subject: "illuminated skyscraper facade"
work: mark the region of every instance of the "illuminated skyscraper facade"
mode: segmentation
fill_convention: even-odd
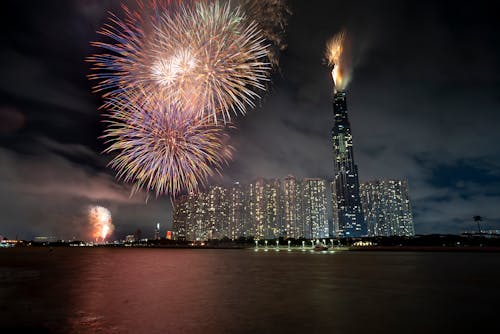
[[[220,186],[211,186],[206,196],[206,202],[205,221],[208,225],[208,239],[221,239],[222,237],[230,235],[229,218],[229,202],[227,197],[228,193],[227,189]]]
[[[280,201],[281,197],[280,190],[280,180],[276,179],[273,179],[266,182],[264,188],[265,204],[265,216],[264,235],[266,239],[273,238],[278,238],[281,234],[282,226],[281,222],[280,207]]]
[[[360,237],[366,235],[367,231],[362,211],[359,192],[359,182],[357,166],[354,161],[353,142],[350,124],[348,118],[347,109],[346,92],[336,92],[334,96],[334,101],[333,105],[335,118],[334,125],[332,132],[334,159],[334,177],[336,201],[336,206],[332,209],[337,209],[338,217],[338,235],[348,237]]]
[[[262,178],[246,185],[235,183],[230,187],[212,186],[208,191],[181,197],[176,200],[174,210],[174,229],[177,234],[188,240],[198,240],[247,237],[252,237],[259,240],[263,239],[286,238],[314,238],[327,237],[329,233],[326,209],[326,200],[325,181],[320,179],[306,179],[302,181],[297,180],[291,175],[282,180],[278,179],[266,180]]]
[[[266,202],[265,198],[264,189],[265,184],[263,179],[258,179],[257,181],[249,185],[249,198],[250,216],[253,223],[251,227],[253,231],[252,235],[257,239],[264,239],[265,235],[265,222]]]
[[[400,180],[377,180],[363,183],[360,185],[361,197],[365,219],[368,226],[368,232],[370,236],[413,236],[415,235],[407,182]]]
[[[190,210],[189,208],[190,202],[187,195],[185,195],[176,198],[173,202],[174,205],[173,210],[173,225],[172,227],[175,232],[177,239],[182,240],[186,240],[186,226],[188,221],[188,217]]]
[[[331,181],[330,184],[331,191],[332,215],[332,230],[331,232],[332,236],[339,236],[341,235],[340,231],[338,213],[337,204],[336,189],[335,181]]]
[[[311,178],[307,179],[304,179],[301,185],[302,213],[303,220],[301,225],[302,229],[301,235],[303,235],[306,239],[321,238],[329,237],[328,221],[326,207],[326,189],[324,180],[315,178]]]
[[[187,206],[189,208],[186,227],[186,236],[188,240],[203,240],[208,239],[209,235],[209,222],[207,218],[208,200],[208,194],[204,193],[199,193],[197,194],[193,194],[188,197],[189,202]]]
[[[173,215],[173,229],[179,240],[202,240],[206,239],[209,231],[208,224],[206,220],[206,209],[207,207],[206,194],[202,193],[185,195],[176,198],[174,202]]]
[[[300,208],[299,187],[298,183],[295,178],[291,175],[290,175],[283,179],[282,188],[282,217],[284,228],[284,237],[291,238],[298,238],[302,235],[299,227],[300,221]]]
[[[227,236],[231,239],[235,239],[241,236],[245,236],[246,228],[246,222],[245,215],[246,209],[245,192],[243,188],[239,182],[235,182],[229,190],[229,196],[228,200],[229,212],[228,223],[229,223]]]

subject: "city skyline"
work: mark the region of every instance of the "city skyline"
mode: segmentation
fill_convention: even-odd
[[[59,0],[32,1],[2,0],[0,71],[0,325],[4,333],[118,333],[122,334],[205,333],[477,333],[490,332],[500,296],[500,210],[500,130],[500,23],[495,1],[395,0]]]
[[[333,232],[329,227],[330,220],[328,216],[326,184],[325,180],[317,178],[307,178],[300,180],[295,179],[291,174],[281,179],[268,179],[258,178],[254,181],[244,184],[237,182],[230,186],[213,185],[207,191],[196,193],[187,194],[176,199],[174,205],[173,222],[173,230],[177,238],[190,241],[228,238],[232,240],[242,238],[252,238],[259,240],[283,238],[288,239],[314,239],[331,237]]]
[[[199,241],[227,239],[252,238],[256,240],[277,239],[309,239],[363,237],[415,236],[408,183],[404,180],[371,180],[360,184],[360,198],[363,208],[364,220],[368,227],[363,234],[345,234],[338,226],[338,210],[334,192],[329,192],[327,186],[328,180],[313,178],[296,179],[292,174],[279,179],[269,179],[257,178],[253,182],[245,183],[236,182],[229,186],[213,185],[204,192],[187,194],[176,199],[174,206],[172,229],[177,240]]]
[[[288,46],[281,54],[279,72],[272,77],[272,86],[258,106],[237,122],[232,140],[237,152],[234,160],[210,184],[231,184],[235,179],[246,183],[256,177],[277,178],[292,174],[299,179],[310,177],[328,180],[332,176],[331,131],[332,121],[331,102],[332,88],[329,70],[323,61],[324,45],[332,35],[343,29],[349,31],[352,40],[353,78],[348,89],[349,116],[355,137],[354,153],[361,183],[373,179],[403,179],[409,182],[416,233],[456,233],[474,229],[473,215],[483,215],[485,228],[498,229],[500,217],[497,211],[500,156],[496,147],[499,102],[497,90],[500,52],[496,39],[499,29],[489,4],[481,2],[472,7],[460,4],[451,9],[445,2],[414,1],[404,4],[388,0],[381,2],[319,2],[314,7],[299,1],[289,1],[292,13],[286,35]],[[90,71],[84,59],[93,51],[89,44],[109,11],[119,8],[119,1],[73,1],[63,3],[51,1],[31,5],[28,12],[17,1],[6,1],[5,47],[0,54],[3,77],[0,87],[0,156],[2,163],[0,174],[0,208],[2,215],[0,235],[29,239],[41,235],[56,235],[65,239],[84,232],[88,206],[98,205],[108,208],[112,213],[116,236],[124,236],[140,228],[144,234],[154,235],[154,226],[159,222],[164,230],[170,228],[172,215],[170,199],[141,193],[129,198],[130,188],[116,181],[107,166],[111,156],[100,154],[104,148],[98,96],[92,94],[86,78]]]

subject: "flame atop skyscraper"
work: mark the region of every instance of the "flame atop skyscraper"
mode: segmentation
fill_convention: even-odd
[[[334,91],[337,92],[345,90],[351,78],[352,70],[348,52],[349,48],[348,39],[346,31],[343,30],[331,38],[327,43],[325,56],[328,62],[328,64],[332,69],[332,76],[335,84]]]

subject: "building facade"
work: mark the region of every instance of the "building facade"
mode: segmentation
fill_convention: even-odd
[[[338,217],[338,225],[337,232],[338,236],[351,237],[360,237],[368,234],[364,220],[359,191],[359,187],[358,168],[354,161],[353,142],[352,134],[347,112],[346,92],[336,92],[334,96],[334,101],[333,106],[335,118],[332,134],[334,157],[334,191],[336,199],[333,209],[337,211]]]
[[[302,212],[303,212],[302,228],[303,230],[302,235],[307,239],[313,239],[329,237],[328,221],[326,204],[326,183],[324,180],[315,178],[311,178],[307,179],[304,179],[301,185]]]
[[[282,186],[282,219],[284,227],[282,234],[284,237],[291,238],[299,238],[301,233],[299,228],[300,222],[300,203],[299,184],[295,178],[291,175],[290,175],[283,179]]]
[[[414,236],[415,234],[411,207],[407,182],[402,180],[376,180],[362,183],[360,187],[362,204],[363,205],[364,217],[368,227],[368,234],[371,236]]]
[[[206,191],[177,198],[174,204],[173,216],[173,224],[176,235],[187,240],[200,240],[230,238],[235,239],[242,237],[252,237],[258,240],[264,239],[287,238],[321,238],[328,237],[329,233],[326,205],[326,182],[321,179],[314,179],[296,180],[292,175],[282,179],[260,179],[245,185],[236,182],[231,187],[213,186]]]

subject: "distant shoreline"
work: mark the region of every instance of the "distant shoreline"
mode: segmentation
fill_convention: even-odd
[[[373,251],[404,252],[500,252],[500,247],[480,246],[456,246],[458,247],[450,246],[368,246],[366,247],[350,247],[348,251]]]
[[[208,245],[204,246],[194,245],[132,245],[134,246],[108,244],[88,246],[71,246],[66,244],[62,245],[36,245],[16,247],[9,247],[4,249],[23,248],[45,248],[49,249],[60,248],[99,248],[148,249],[180,249],[213,250],[217,249],[222,250],[249,250],[274,252],[278,251],[283,252],[304,252],[302,251],[315,252],[311,247],[303,248],[299,246],[294,246],[290,248],[283,246],[278,248],[274,247],[268,247],[260,246],[257,248],[254,246],[232,246],[228,245],[212,246]],[[500,247],[492,246],[364,246],[362,247],[329,247],[326,252],[378,252],[480,252],[491,253],[500,252]]]

